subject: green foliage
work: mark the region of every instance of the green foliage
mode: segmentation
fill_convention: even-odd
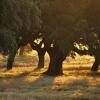
[[[0,41],[2,44],[3,42],[5,46],[0,45],[1,48],[7,49],[8,45],[7,47],[8,43],[10,46],[11,42],[10,44],[9,40],[12,40],[13,43],[13,39],[15,41],[17,41],[15,40],[21,36],[23,36],[23,39],[26,33],[27,35],[27,39],[30,34],[35,33],[39,31],[41,26],[41,19],[40,21],[41,12],[38,7],[34,1],[35,0],[1,0],[0,3],[0,35],[3,36],[3,40],[1,37]]]
[[[84,38],[84,34],[82,33],[86,33],[87,45],[88,43],[89,47],[97,47],[95,43],[94,43],[94,39],[96,39],[97,45],[98,43],[98,49],[100,45],[100,36],[99,32],[100,30],[99,26],[100,22],[100,12],[99,14],[100,8],[100,1],[98,0],[53,0],[1,0],[0,3],[0,29],[4,28],[13,32],[6,33],[10,35],[7,36],[11,36],[12,34],[16,37],[23,36],[29,36],[23,34],[32,34],[37,32],[41,30],[45,39],[51,45],[52,43],[54,48],[56,45],[58,49],[65,54],[72,49],[73,45],[73,43],[79,40],[81,39],[79,38]],[[93,42],[91,45],[91,41],[92,37],[91,32],[95,32],[98,38],[93,38],[92,42]],[[1,34],[2,34],[2,30],[0,33]],[[7,41],[4,42],[7,43]]]
[[[0,17],[0,26],[6,27],[14,31],[22,33],[20,32],[37,32],[35,31],[39,30],[40,26],[40,11],[36,5],[33,1],[34,0],[27,1],[29,0],[17,0],[19,1],[13,0],[2,0],[2,5],[1,9],[2,8],[0,12],[1,12]]]
[[[14,36],[15,35],[11,35],[14,34],[14,32],[10,30],[3,28],[1,29],[0,30],[0,52],[4,52],[2,53],[7,54],[11,52],[12,53],[16,52],[15,51],[13,51],[17,49],[17,45],[16,40]],[[12,33],[12,34],[8,34],[11,33]]]

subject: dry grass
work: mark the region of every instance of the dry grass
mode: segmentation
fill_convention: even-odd
[[[90,70],[92,64],[94,60],[92,57],[85,56],[81,57],[76,57],[76,59],[67,58],[63,65],[64,65],[64,75],[62,76],[56,77],[42,76],[41,73],[45,71],[48,68],[46,67],[41,70],[35,70],[37,63],[38,60],[36,55],[32,55],[34,56],[30,56],[16,57],[14,68],[10,71],[3,71],[2,68],[0,70],[0,100],[100,100],[100,72],[96,73],[93,74]],[[6,60],[4,60],[1,56],[0,61],[0,63],[1,67],[4,65]],[[47,56],[46,57],[46,62],[45,66],[47,66],[49,60]]]

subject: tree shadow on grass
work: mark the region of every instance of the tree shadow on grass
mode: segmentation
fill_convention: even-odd
[[[99,82],[95,79],[92,79],[93,83],[88,82],[91,80],[87,79],[77,79],[75,80],[74,80],[68,84],[66,84],[56,89],[58,91],[62,93],[62,92],[66,93],[66,97],[64,98],[69,98],[69,100],[100,100],[100,95],[99,97],[100,90],[99,86],[100,88],[100,84],[96,84],[94,83]],[[100,82],[100,80],[98,81]]]
[[[34,68],[34,70],[26,72],[20,73],[22,74],[14,75],[9,75],[1,77],[0,78],[0,92],[5,92],[9,90],[11,93],[11,89],[14,89],[20,92],[30,92],[34,90],[39,89],[40,86],[41,89],[49,85],[51,87],[53,84],[54,77],[44,76],[46,75],[41,75],[40,71],[39,73],[40,70],[36,71]]]
[[[27,98],[28,95],[26,94],[31,94],[37,97],[41,97],[40,98],[35,100],[100,100],[99,96],[98,96],[100,93],[100,72],[96,72],[96,73],[88,71],[90,70],[90,67],[70,67],[67,68],[64,68],[65,73],[63,76],[59,77],[53,77],[45,76],[41,74],[44,70],[39,70],[33,69],[29,71],[22,71],[23,72],[16,74],[18,75],[12,75],[13,71],[11,71],[11,74],[5,75],[0,77],[0,94],[3,93],[5,93],[9,95],[9,93],[15,94],[17,95],[21,93],[25,94],[24,96]],[[16,66],[15,69],[17,68]],[[27,69],[28,70],[28,66]]]
[[[23,93],[28,94],[33,93],[31,94],[37,97],[41,97],[38,99],[37,100],[50,100],[45,98],[53,98],[52,100],[85,100],[94,100],[95,97],[97,99],[95,100],[99,100],[100,99],[98,95],[99,95],[100,85],[100,73],[98,73],[92,74],[94,73],[88,74],[84,73],[76,75],[75,72],[68,76],[64,75],[59,77],[51,77],[42,75],[40,74],[44,71],[38,70],[33,69],[33,70],[26,72],[24,72],[15,76],[12,76],[0,78],[0,92],[5,93],[5,92],[9,94],[9,92],[18,94]],[[45,99],[40,98],[42,97],[45,97],[43,98]],[[26,97],[27,99],[27,96]]]
[[[99,67],[97,72],[95,71],[91,71],[91,67],[86,67],[82,66],[80,67],[68,67],[64,68],[64,75],[67,75],[65,76],[70,75],[78,75],[85,76],[83,75],[88,76],[94,76],[92,77],[96,76],[94,77],[99,76],[100,76],[100,69]]]

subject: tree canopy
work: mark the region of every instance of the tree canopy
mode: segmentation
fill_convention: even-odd
[[[32,36],[28,34],[36,33],[38,32],[42,33],[42,37],[45,44],[46,49],[50,56],[49,72],[51,73],[52,72],[58,74],[62,73],[62,63],[66,57],[66,55],[67,57],[72,49],[73,51],[74,43],[79,41],[82,43],[87,44],[90,51],[94,51],[92,53],[96,58],[98,54],[99,56],[100,54],[100,28],[99,29],[100,23],[100,1],[98,0],[49,0],[17,0],[19,1],[13,0],[1,0],[0,7],[0,34],[4,33],[4,27],[6,31],[7,30],[10,30],[8,34],[8,31],[7,34],[5,38],[7,38],[7,36],[15,36],[15,38],[20,38],[18,37],[22,36],[26,39],[24,40],[27,41],[27,36],[30,37]],[[60,72],[56,71],[60,70]],[[85,40],[84,42],[82,41]]]
[[[59,0],[47,0],[45,3],[41,4],[42,22],[43,20],[42,29],[44,34],[45,42],[46,46],[48,43],[49,47],[47,50],[51,56],[51,63],[49,64],[49,68],[47,72],[47,73],[52,74],[57,73],[61,74],[62,73],[61,68],[62,64],[61,63],[64,59],[65,58],[64,56],[69,54],[73,47],[74,43],[78,41],[82,38],[86,41],[85,42],[88,46],[90,51],[94,51],[95,53],[92,52],[92,55],[95,56],[100,55],[100,36],[99,29],[100,23],[99,19],[100,13],[100,1],[98,0]],[[95,34],[95,35],[93,34],[94,32]],[[51,54],[50,52],[51,49]],[[62,61],[61,59],[62,56]],[[96,34],[96,38],[95,36]]]

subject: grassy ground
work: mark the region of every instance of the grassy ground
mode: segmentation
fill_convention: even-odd
[[[2,66],[6,66],[5,65],[6,60],[0,56],[0,100],[100,100],[100,72],[96,73],[92,73],[90,70],[91,67],[94,60],[92,57],[85,56],[79,57],[79,56],[75,59],[67,58],[64,62],[64,76],[54,77],[44,76],[40,74],[46,70],[47,70],[47,66],[49,61],[48,56],[46,56],[45,64],[45,68],[37,71],[36,68],[38,59],[36,54],[24,56],[17,56],[15,60],[14,67],[11,71],[4,71]]]

